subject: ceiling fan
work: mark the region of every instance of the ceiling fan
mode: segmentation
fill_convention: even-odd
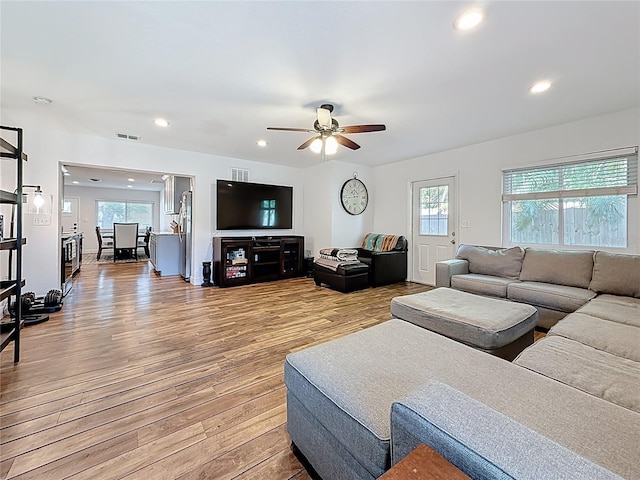
[[[317,110],[317,118],[314,123],[313,129],[280,127],[267,127],[267,130],[286,131],[313,133],[316,135],[303,143],[298,147],[298,151],[309,147],[315,153],[320,153],[330,155],[336,153],[338,144],[342,145],[353,150],[357,150],[361,146],[341,134],[360,133],[382,131],[386,130],[385,124],[357,125],[340,127],[338,121],[330,116],[335,106],[329,104],[322,104]]]

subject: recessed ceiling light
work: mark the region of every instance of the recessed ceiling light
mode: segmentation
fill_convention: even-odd
[[[541,93],[546,91],[551,87],[552,83],[547,80],[543,80],[545,81],[540,81],[535,83],[534,85],[530,87],[529,91],[534,94]]]
[[[464,12],[457,17],[454,22],[454,29],[460,31],[466,31],[474,28],[480,24],[484,20],[485,14],[483,10],[479,8],[474,8]]]
[[[131,178],[128,178],[127,181],[130,182],[135,182],[135,179]]]
[[[169,122],[166,119],[162,118],[156,118],[154,121],[155,125],[161,127],[167,127],[169,126]]]
[[[33,99],[34,102],[40,104],[47,104],[47,105],[52,103],[52,100],[46,97],[38,96],[34,96]]]
[[[75,180],[71,182],[74,184],[79,184],[79,181]]]
[[[132,188],[132,185],[127,185],[127,188]]]
[[[261,139],[257,141],[257,145],[261,147],[266,147],[267,145],[267,144],[266,140],[262,139]]]

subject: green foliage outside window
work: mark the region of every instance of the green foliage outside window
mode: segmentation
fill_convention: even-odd
[[[153,224],[153,202],[119,201],[106,201],[98,200],[96,203],[96,224],[102,229],[113,229],[113,223],[138,223],[140,231]]]

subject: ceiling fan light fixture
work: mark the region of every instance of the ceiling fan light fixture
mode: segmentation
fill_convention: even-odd
[[[328,155],[332,155],[336,153],[338,148],[338,143],[336,139],[332,136],[330,136],[325,139],[325,153]]]
[[[321,107],[317,109],[317,117],[320,127],[325,128],[331,128],[332,124],[331,111],[325,108]]]
[[[529,88],[530,93],[535,94],[542,93],[546,91],[551,87],[552,83],[551,81],[547,80],[537,82]]]
[[[483,10],[479,8],[473,8],[462,13],[457,17],[454,22],[454,29],[458,31],[467,31],[472,29],[476,27],[484,20],[485,14]]]
[[[315,153],[319,153],[322,151],[323,143],[321,138],[317,137],[309,146],[310,150]]]

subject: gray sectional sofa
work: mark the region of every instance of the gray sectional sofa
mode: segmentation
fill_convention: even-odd
[[[375,479],[422,442],[432,447],[474,479],[640,479],[640,256],[592,253],[594,266],[586,289],[584,270],[576,269],[582,254],[571,257],[576,274],[584,275],[578,284],[564,275],[567,289],[554,290],[556,296],[582,289],[589,298],[553,326],[546,337],[524,350],[512,363],[399,319],[392,319],[369,329],[288,355],[285,364],[285,382],[287,386],[288,428],[292,441],[324,480]],[[534,282],[535,299],[547,307],[553,305],[540,292],[551,289],[542,270],[528,269],[524,272],[537,280],[523,280],[520,274],[505,284]],[[494,249],[495,254],[507,257],[513,253]],[[460,263],[448,264],[447,269],[455,269]],[[488,286],[495,287],[500,283],[489,280]],[[473,272],[458,275],[487,275]],[[537,250],[530,259],[539,259]]]
[[[460,245],[455,259],[436,263],[436,286],[453,288],[471,293],[507,299],[535,306],[538,310],[538,326],[549,329],[560,319],[577,310],[599,294],[606,293],[617,295],[640,295],[640,285],[633,285],[634,274],[640,269],[640,258],[636,256],[615,254],[598,251],[566,251],[516,247],[506,248]]]

